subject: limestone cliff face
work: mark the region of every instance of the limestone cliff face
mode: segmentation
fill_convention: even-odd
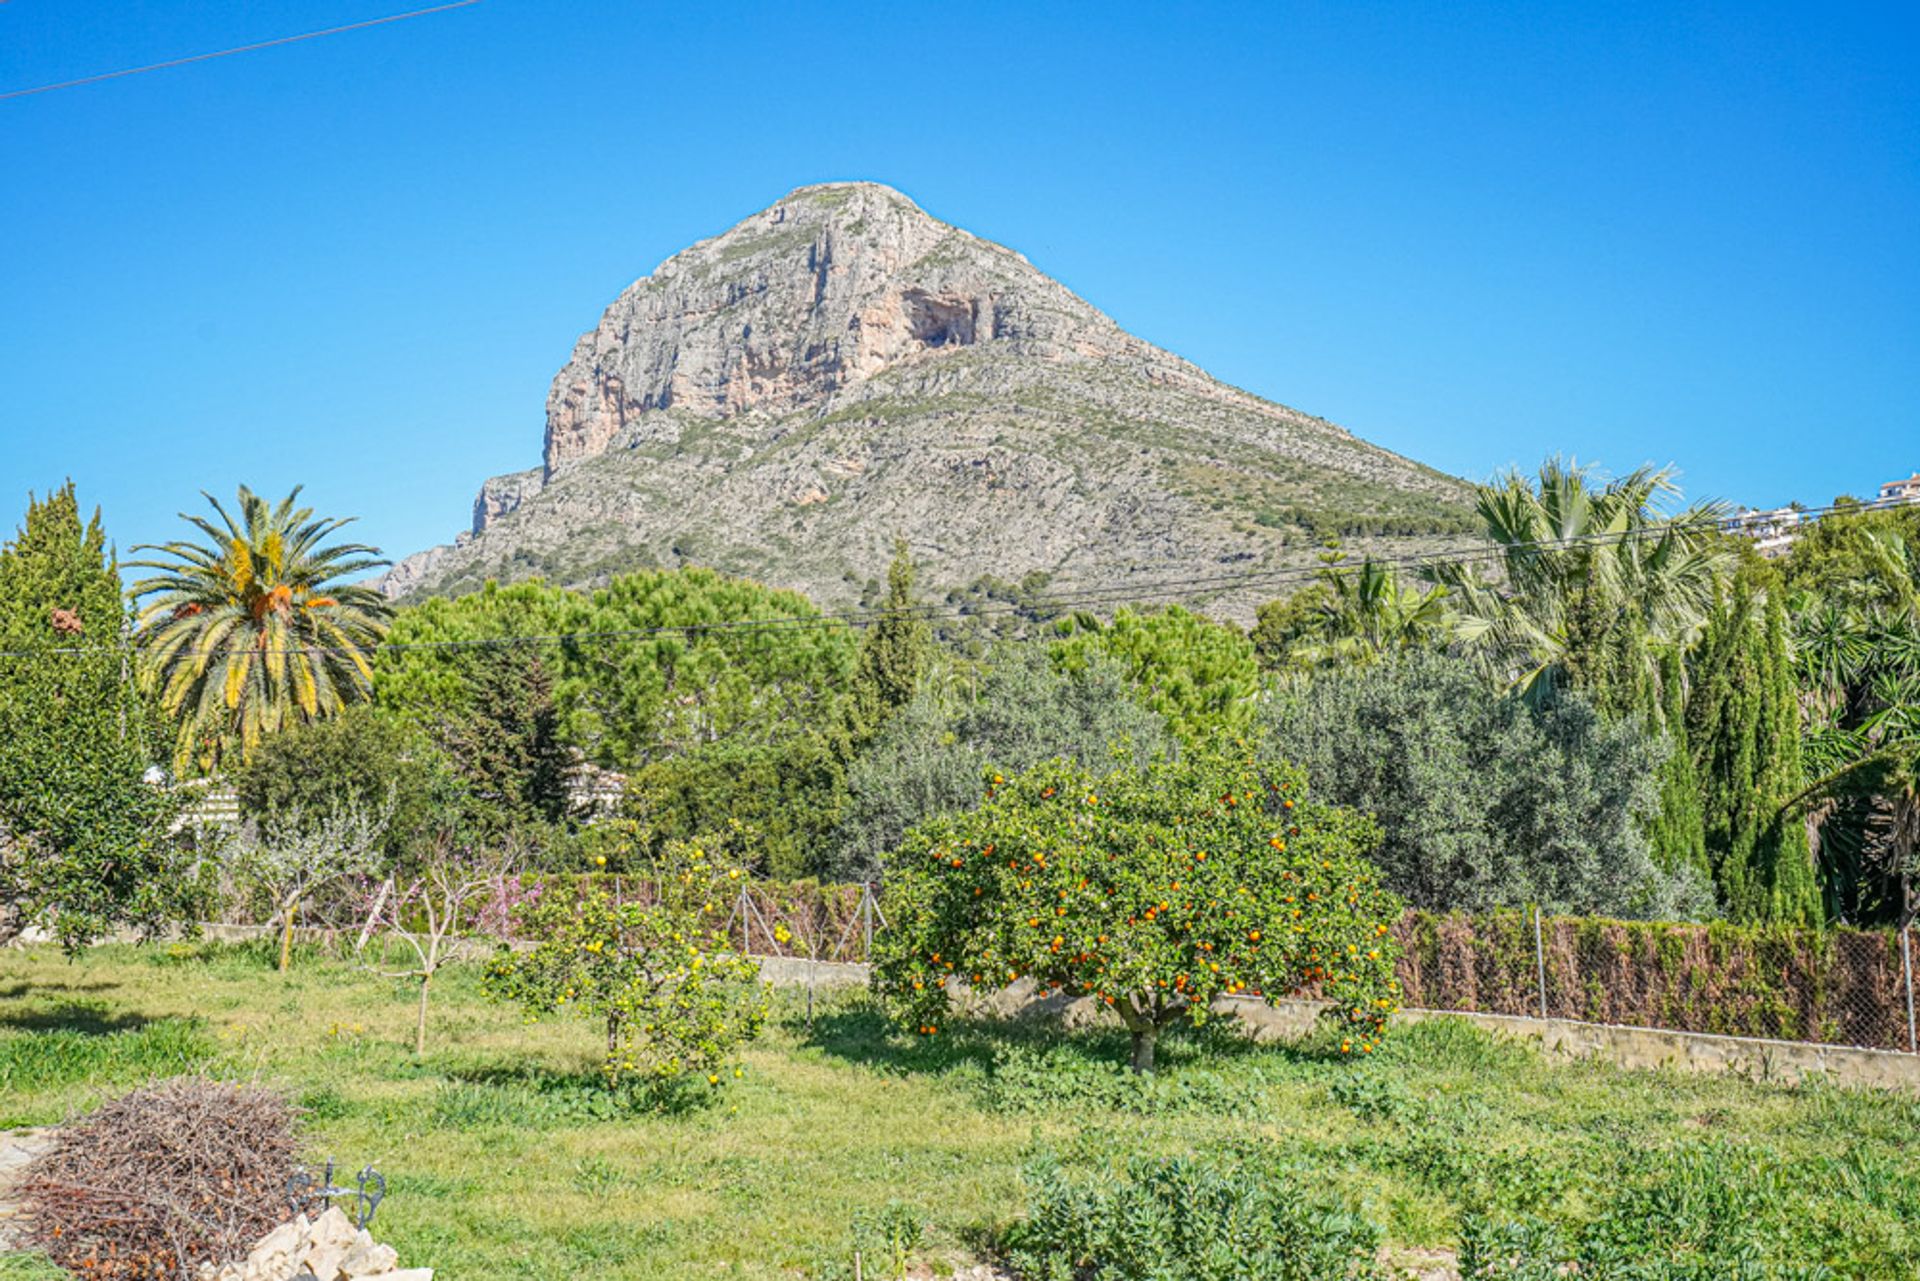
[[[1335,521],[1432,538],[1464,526],[1461,484],[1359,440],[1332,424],[1236,390],[1133,336],[1012,251],[935,220],[891,188],[861,182],[804,187],[722,234],[679,253],[626,289],[578,343],[548,392],[542,467],[487,482],[474,506],[471,538],[403,560],[384,582],[394,596],[467,590],[494,576],[589,582],[632,567],[702,562],[836,600],[881,567],[894,533],[906,535],[938,584],[959,585],[986,575],[1012,580],[1032,571],[1113,581],[1149,569],[1163,576],[1189,566],[1297,564]]]
[[[1163,358],[1166,376],[1196,378],[1198,372],[1136,340],[1013,252],[936,221],[893,190],[869,183],[806,187],[723,234],[680,253],[625,291],[580,341],[547,397],[546,474],[604,451],[650,411],[676,409],[686,417],[717,419],[815,408],[886,370],[935,375],[939,356],[964,348],[989,346],[1037,361]]]

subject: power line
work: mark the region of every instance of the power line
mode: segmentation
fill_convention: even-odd
[[[70,80],[0,93],[0,101],[93,84],[113,79],[183,66],[238,54],[251,52],[379,26],[471,6],[481,0],[452,0],[452,2],[314,31],[262,41],[236,47],[177,58],[151,64],[101,73]]]
[[[927,604],[896,610],[877,608],[815,614],[653,625],[645,627],[439,641],[377,642],[368,651],[433,651],[595,643],[671,635],[785,632],[868,626],[885,619],[906,617],[957,621],[990,615],[1048,611],[1061,612],[1104,604],[1190,599],[1253,586],[1273,588],[1316,580],[1331,568],[1320,565],[1169,578],[1085,588],[1026,600],[975,605]],[[1675,531],[1725,528],[1739,517],[1719,514],[1611,532],[1491,544],[1470,550],[1366,558],[1357,563],[1330,567],[1337,573],[1358,571],[1365,564],[1413,570],[1472,565],[1502,560],[1518,551],[1557,552],[1664,537]],[[0,657],[35,657],[119,652],[106,646],[80,646],[28,651],[0,651]],[[262,656],[341,655],[344,651],[326,645],[255,651]],[[1839,511],[1873,510],[1878,504],[1844,503],[1798,510],[1803,521]],[[180,657],[210,656],[224,651],[186,650]]]

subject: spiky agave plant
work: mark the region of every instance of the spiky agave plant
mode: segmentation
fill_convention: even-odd
[[[216,768],[237,751],[244,758],[263,738],[297,720],[317,720],[370,693],[373,649],[384,634],[391,609],[376,589],[340,580],[387,563],[371,545],[328,541],[352,519],[316,517],[311,507],[296,507],[300,486],[275,506],[243,486],[238,489],[238,519],[203,490],[219,521],[181,513],[205,538],[137,546],[155,558],[130,561],[131,566],[155,572],[132,586],[143,650],[143,675],[177,725],[176,772]]]

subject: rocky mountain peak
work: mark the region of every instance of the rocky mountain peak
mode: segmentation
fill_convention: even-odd
[[[680,252],[625,290],[577,345],[549,391],[544,465],[547,479],[570,463],[602,453],[652,411],[675,409],[681,417],[720,418],[826,407],[835,396],[890,368],[978,345],[1001,344],[1035,356],[1097,358],[1137,345],[1107,319],[1012,251],[932,218],[899,191],[860,181],[804,186],[721,234]]]
[[[486,481],[474,503],[471,531],[396,564],[383,585],[396,598],[472,590],[491,578],[593,584],[630,569],[702,564],[804,591],[825,603],[856,598],[887,562],[896,536],[907,537],[933,586],[1039,581],[1097,584],[1104,592],[1186,571],[1210,576],[1310,564],[1327,535],[1342,535],[1356,551],[1424,546],[1469,524],[1462,483],[1358,439],[1336,425],[1223,384],[1184,360],[1132,336],[1017,253],[938,220],[890,187],[862,182],[804,186],[729,229],[676,254],[618,294],[551,383],[541,466]],[[1267,588],[1254,581],[1222,590],[1221,607],[1244,616]]]

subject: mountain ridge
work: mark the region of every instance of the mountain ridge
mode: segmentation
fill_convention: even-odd
[[[1121,582],[1144,569],[1305,564],[1330,532],[1396,547],[1468,530],[1465,483],[1363,441],[1334,424],[1233,387],[1130,333],[1013,250],[937,220],[892,188],[867,182],[812,184],[670,258],[623,290],[576,346],[549,388],[541,465],[485,481],[460,539],[401,560],[382,582],[389,595],[457,594],[490,579],[538,576],[584,586],[626,569],[702,563],[834,601],[856,596],[884,562],[894,534],[906,537],[938,588],[1046,574]],[[1246,614],[1251,596],[1226,593],[1227,613]]]

